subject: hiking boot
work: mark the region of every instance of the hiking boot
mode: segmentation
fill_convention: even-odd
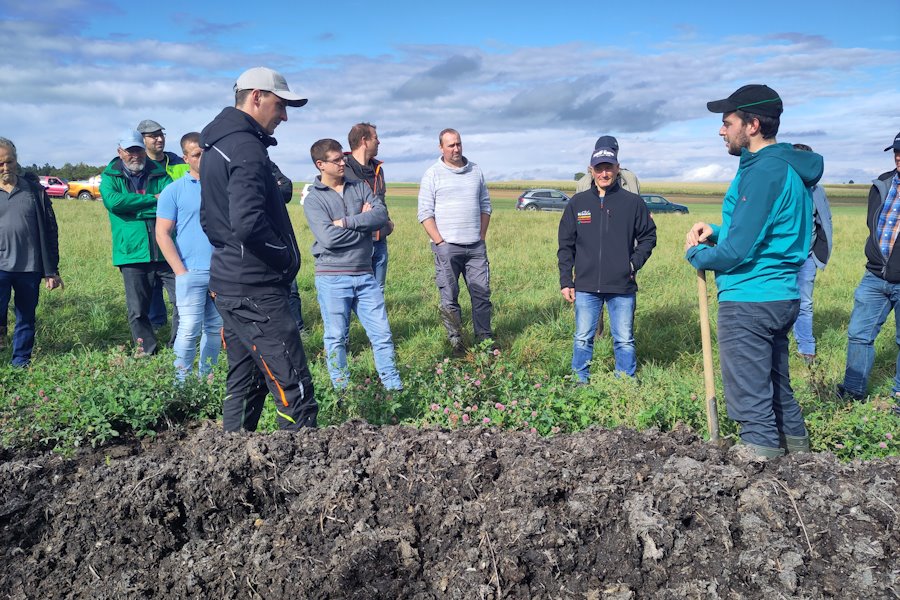
[[[786,434],[783,436],[784,440],[785,454],[792,454],[802,452],[810,453],[810,444],[808,435],[802,436],[791,436]]]
[[[853,392],[845,388],[843,384],[839,384],[836,389],[835,393],[838,398],[845,401],[863,401],[865,398],[865,396]]]
[[[461,339],[462,338],[450,338],[451,351],[451,355],[455,358],[460,358],[465,357],[467,352],[466,348]]]
[[[742,442],[742,444],[752,451],[756,456],[768,459],[782,457],[785,453],[785,449],[779,447],[777,448],[768,447],[750,443]]]

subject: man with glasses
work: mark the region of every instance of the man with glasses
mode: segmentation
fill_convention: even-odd
[[[311,250],[315,258],[315,280],[324,328],[323,339],[330,378],[335,389],[345,389],[349,384],[349,371],[347,357],[351,311],[356,313],[372,344],[375,365],[385,389],[402,390],[400,377],[395,365],[394,348],[382,291],[373,273],[372,258],[373,233],[387,224],[387,210],[365,181],[345,179],[345,160],[340,143],[332,139],[321,139],[311,146],[311,157],[319,173],[302,207],[315,240]]]
[[[149,119],[145,119],[138,124],[137,131],[141,133],[148,158],[161,166],[169,175],[173,181],[183,177],[190,169],[183,159],[174,153],[165,151],[165,142],[166,138],[163,127],[156,121]],[[163,296],[163,287],[159,281],[154,287],[149,313],[149,317],[155,331],[166,324],[167,319],[167,311]],[[178,312],[175,296],[170,296],[170,301],[173,306],[173,324],[169,341],[169,346],[174,345],[178,324]]]
[[[313,394],[313,384],[297,325],[291,315],[288,299],[290,284],[300,268],[300,254],[287,208],[266,149],[278,143],[272,136],[277,126],[288,119],[287,107],[303,107],[308,100],[291,91],[283,75],[265,67],[254,67],[241,74],[234,85],[235,107],[226,107],[200,132],[204,156],[200,166],[202,180],[200,218],[202,226],[214,248],[210,266],[209,288],[223,321],[227,356],[229,364],[223,408],[224,431],[256,430],[268,391],[275,398],[277,424],[281,429],[290,430],[316,426],[318,407]]]
[[[178,179],[188,172],[189,167],[181,157],[172,152],[165,151],[166,135],[162,126],[154,120],[144,119],[138,125],[137,130],[142,136],[148,158],[159,164],[170,176],[174,180]]]
[[[121,135],[118,144],[117,157],[110,161],[102,175],[100,189],[104,205],[108,211],[111,227],[113,264],[119,268],[124,280],[126,305],[133,341],[144,354],[155,354],[158,350],[156,336],[149,318],[149,310],[153,288],[157,281],[162,281],[171,299],[175,299],[175,284],[173,271],[164,258],[155,240],[155,218],[159,194],[172,180],[159,164],[148,159],[141,134],[134,130],[128,130]]]

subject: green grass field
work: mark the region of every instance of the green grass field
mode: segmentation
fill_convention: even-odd
[[[438,317],[432,258],[425,234],[417,222],[414,196],[398,195],[387,198],[397,231],[389,239],[390,257],[386,299],[406,391],[391,396],[366,380],[376,376],[364,331],[354,322],[350,338],[355,390],[340,402],[329,386],[322,353],[322,329],[314,287],[310,236],[299,203],[288,206],[304,254],[299,280],[304,316],[310,332],[306,342],[321,407],[320,423],[325,425],[358,416],[377,423],[401,422],[458,427],[485,423],[547,434],[595,425],[669,429],[682,422],[704,431],[702,363],[698,319],[696,274],[682,258],[685,231],[695,220],[719,221],[716,202],[691,204],[691,215],[657,215],[658,245],[646,268],[640,272],[635,332],[639,364],[637,384],[614,378],[610,336],[606,335],[596,345],[592,385],[576,389],[569,378],[574,310],[559,296],[555,233],[560,214],[516,212],[510,199],[496,199],[487,245],[491,264],[495,332],[503,351],[495,357],[485,350],[474,352],[466,359],[444,362],[449,352]],[[111,264],[109,223],[101,202],[55,201],[61,233],[61,268],[66,290],[42,294],[34,365],[27,372],[0,366],[0,441],[8,446],[56,447],[63,450],[133,432],[145,434],[188,418],[217,414],[223,393],[224,370],[220,368],[212,380],[177,389],[172,383],[171,353],[143,360],[131,357],[121,276]],[[848,320],[855,287],[863,273],[864,209],[860,206],[835,207],[835,252],[831,263],[817,278],[815,331],[818,339],[818,363],[809,369],[795,356],[791,363],[794,389],[806,412],[814,449],[832,451],[844,458],[897,454],[893,434],[900,434],[900,420],[889,412],[889,397],[897,352],[893,319],[878,338],[876,362],[870,383],[873,401],[846,406],[830,394],[843,375]],[[736,426],[724,416],[721,380],[716,374],[723,434],[734,435]],[[462,292],[463,313],[469,315],[468,297]],[[710,307],[715,332],[715,300]],[[4,364],[10,359],[7,349],[0,357]],[[268,411],[263,426],[273,427]]]

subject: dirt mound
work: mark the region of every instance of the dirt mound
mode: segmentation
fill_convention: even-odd
[[[480,430],[452,432],[352,424],[299,434],[225,435],[212,424],[135,447],[122,446],[68,460],[55,457],[11,458],[0,465],[0,597],[21,598],[592,598],[894,598],[898,589],[898,459],[841,465],[831,455],[797,455],[766,463],[703,443],[689,430],[665,434],[602,429],[544,439],[528,434]]]

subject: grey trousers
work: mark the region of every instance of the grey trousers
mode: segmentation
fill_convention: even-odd
[[[492,305],[490,299],[490,277],[486,246],[484,240],[471,244],[452,244],[447,242],[439,246],[431,243],[435,264],[435,277],[440,296],[441,317],[451,341],[458,341],[461,336],[461,312],[458,300],[460,290],[458,277],[462,276],[467,286],[471,300],[473,329],[477,341],[493,337],[491,326]]]

